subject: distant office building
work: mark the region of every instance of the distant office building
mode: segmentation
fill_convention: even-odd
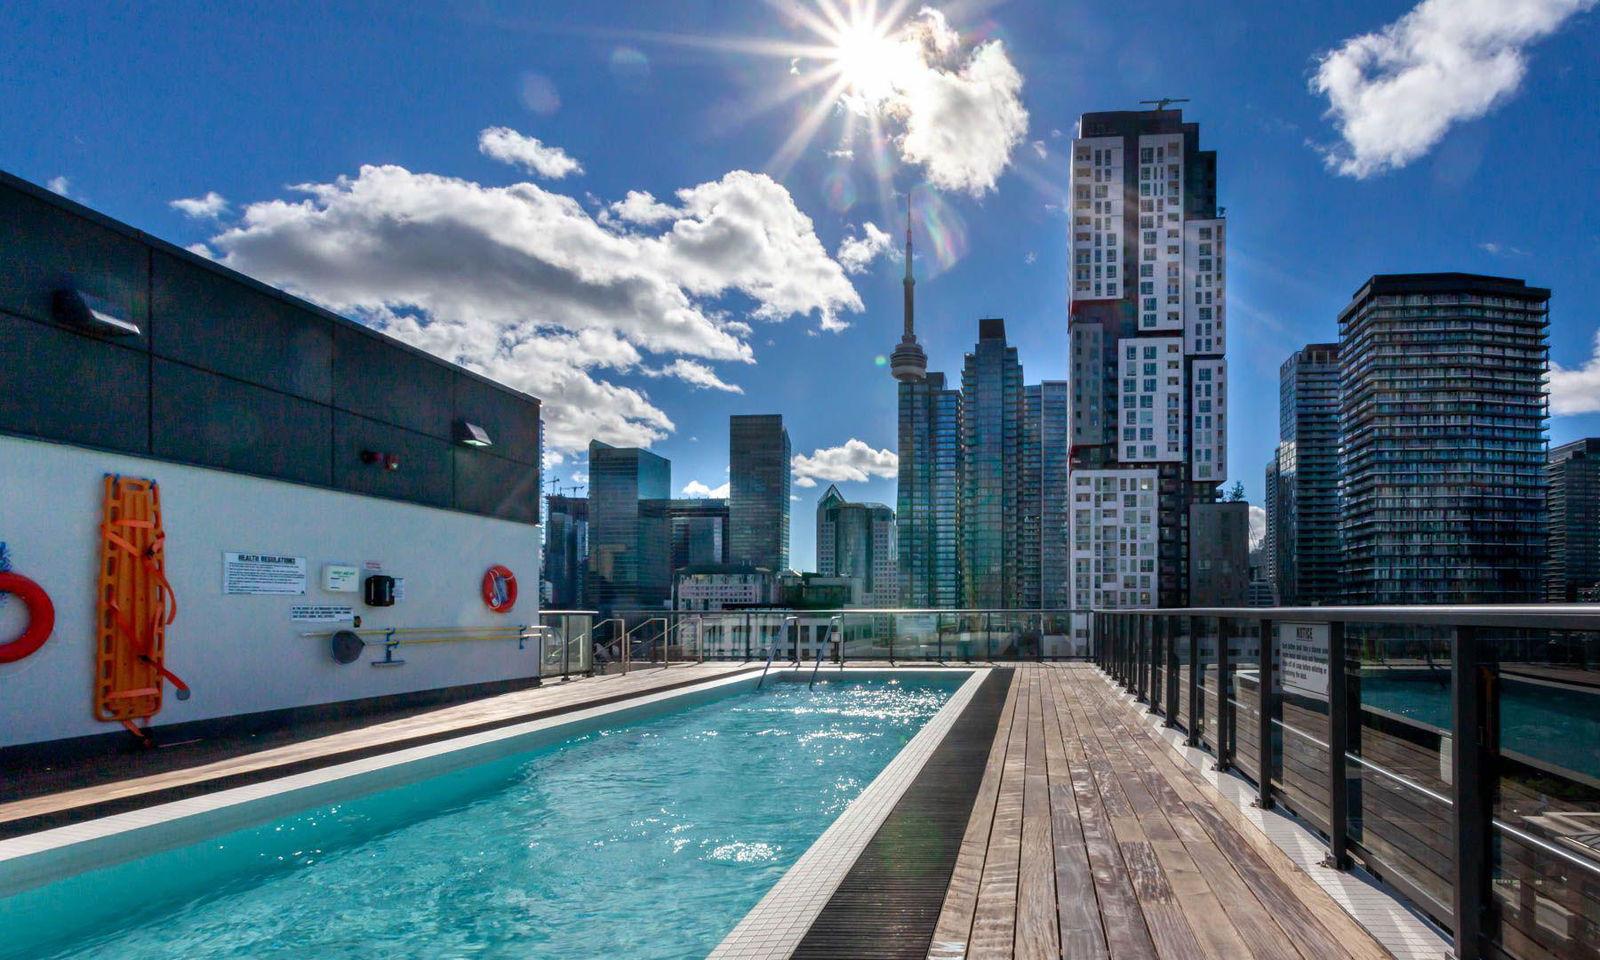
[[[1061,609],[1070,605],[1071,567],[1068,536],[1071,506],[1070,474],[1070,384],[1065,381],[1049,381],[1025,386],[1022,443],[1021,515],[1019,533],[1019,607]]]
[[[1264,473],[1264,509],[1266,516],[1265,530],[1260,549],[1260,577],[1270,585],[1275,596],[1280,596],[1279,587],[1283,573],[1280,567],[1281,544],[1286,540],[1280,529],[1285,508],[1285,504],[1279,471],[1277,452],[1273,452],[1267,463]]]
[[[971,353],[966,354],[962,379],[962,443],[964,463],[960,509],[961,566],[964,585],[964,606],[971,608],[1003,608],[1019,606],[1018,585],[1023,397],[1023,375],[1016,348],[1007,344],[1003,319],[979,320],[979,338]]]
[[[1341,490],[1344,600],[1361,605],[1535,602],[1546,594],[1541,574],[1548,520],[1545,444],[1548,291],[1515,279],[1448,273],[1373,276],[1340,314],[1341,419]]]
[[[716,611],[767,607],[773,605],[775,577],[772,571],[741,565],[722,565],[690,566],[676,574],[676,609],[687,611]]]
[[[1249,504],[1243,501],[1191,503],[1189,520],[1190,538],[1190,584],[1189,607],[1234,607],[1246,605],[1249,594],[1250,573],[1249,562]]]
[[[1216,198],[1216,154],[1199,148],[1199,125],[1185,122],[1179,109],[1084,114],[1072,145],[1069,316],[1073,492],[1071,540],[1073,608],[1182,606],[1190,597],[1190,505],[1214,501],[1217,486],[1226,476],[1226,224]]]
[[[728,564],[727,537],[729,506],[725,499],[702,498],[698,499],[649,499],[640,503],[641,521],[649,531],[644,541],[651,546],[645,561],[651,572],[647,579],[654,589],[665,590],[659,595],[662,602],[668,598],[677,572],[692,566]]]
[[[861,605],[862,585],[859,578],[846,576],[828,576],[820,573],[789,570],[776,576],[775,605],[790,609],[837,610]]]
[[[926,356],[915,338],[913,248],[908,214],[903,285],[903,336],[890,357],[891,372],[898,384],[898,449],[897,532],[901,606],[910,608],[959,607],[962,599],[959,532],[959,509],[961,493],[961,392],[948,387],[943,373],[928,373]]]
[[[572,610],[585,608],[589,542],[589,500],[585,497],[553,495],[547,497],[547,519],[545,529],[544,579],[549,585],[549,603],[553,609]]]
[[[818,573],[826,577],[849,577],[860,581],[859,605],[869,607],[893,607],[899,603],[898,547],[895,514],[886,505],[875,503],[853,503],[846,500],[835,486],[830,485],[818,502],[816,516],[816,549]]]
[[[1275,587],[1267,577],[1264,567],[1252,565],[1250,569],[1250,577],[1246,590],[1245,605],[1253,607],[1271,607],[1280,605]]]
[[[1549,539],[1545,583],[1545,599],[1554,603],[1580,602],[1600,585],[1600,438],[1586,438],[1551,449],[1548,460]]]
[[[1338,344],[1309,344],[1289,357],[1280,368],[1280,439],[1274,467],[1269,470],[1268,525],[1274,568],[1271,575],[1283,604],[1293,606],[1335,603],[1342,592],[1340,539],[1339,470],[1341,368]]]
[[[668,499],[671,483],[671,466],[668,460],[641,448],[618,448],[600,441],[592,441],[589,450],[590,495],[589,500],[589,601],[603,611],[654,608],[664,604],[671,594],[670,572],[660,559],[668,554],[668,526],[645,511],[643,501]]]
[[[730,494],[729,498],[730,562],[750,565],[776,571],[788,568],[790,528],[791,446],[781,415],[737,415],[730,418]]]

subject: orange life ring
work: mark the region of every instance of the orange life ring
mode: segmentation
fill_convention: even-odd
[[[490,567],[485,573],[482,582],[482,593],[484,602],[495,612],[502,613],[510,611],[515,605],[518,595],[518,589],[515,574],[506,567],[498,564]]]
[[[17,639],[0,645],[0,664],[18,661],[34,653],[46,642],[53,630],[55,615],[53,604],[48,595],[37,583],[19,574],[8,572],[0,572],[0,592],[10,593],[18,597],[28,609],[29,625]]]

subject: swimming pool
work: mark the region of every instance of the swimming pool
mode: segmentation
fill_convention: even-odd
[[[235,958],[279,951],[291,956],[704,957],[945,702],[969,674],[953,672],[864,679],[831,678],[809,691],[804,681],[730,685],[728,694],[626,722],[597,723],[544,746],[71,877],[0,900],[0,957]]]

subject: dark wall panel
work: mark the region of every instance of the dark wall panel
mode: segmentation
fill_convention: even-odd
[[[358,493],[413,501],[441,507],[452,507],[453,467],[450,444],[438,438],[417,433],[336,410],[334,414],[333,476],[336,487]],[[363,463],[360,456],[363,451],[393,454],[399,458],[399,469],[389,470],[378,464]]]
[[[375,334],[338,325],[334,332],[334,406],[360,415],[388,422],[447,441],[451,439],[452,418],[449,401],[456,372],[438,362],[401,348]]]
[[[539,405],[470,376],[457,373],[455,380],[455,417],[477,424],[485,428],[494,444],[493,451],[498,457],[535,465],[539,463],[538,435],[539,425]]]
[[[539,472],[534,466],[504,459],[488,451],[456,447],[454,451],[456,507],[461,510],[492,515],[504,519],[533,523],[538,522]]]
[[[133,453],[149,453],[148,404],[148,356],[142,351],[7,314],[0,314],[0,426],[20,433]]]
[[[145,245],[80,215],[14,189],[0,189],[0,308],[44,322],[53,322],[52,293],[63,286],[75,287],[107,301],[116,310],[148,330],[146,277],[148,254]],[[127,338],[126,343],[139,350],[147,348],[145,338]]]
[[[331,485],[330,438],[332,427],[330,408],[164,360],[154,362],[153,452],[155,456],[308,483]]]
[[[156,322],[151,348],[161,356],[324,403],[332,402],[333,321],[244,285],[203,267],[158,253],[153,259],[152,312]]]

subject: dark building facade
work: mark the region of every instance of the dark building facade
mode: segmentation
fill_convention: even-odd
[[[737,415],[730,418],[730,493],[728,502],[730,530],[730,562],[780,571],[789,567],[791,472],[791,443],[781,415]]]
[[[603,611],[658,608],[670,598],[671,584],[667,558],[670,548],[670,529],[663,517],[652,515],[642,506],[645,500],[668,500],[671,484],[671,466],[668,460],[641,448],[618,448],[600,441],[592,441],[589,450],[589,601]]]
[[[960,513],[963,463],[961,437],[962,391],[947,387],[945,375],[934,371],[915,381],[902,380],[898,386],[898,420],[899,454],[897,505],[897,529],[902,606],[910,608],[956,608],[962,604]]]
[[[1600,580],[1600,438],[1587,438],[1552,448],[1548,460],[1549,539],[1545,583],[1546,600],[1556,603],[1580,602],[1581,594],[1592,595]]]
[[[1007,344],[1003,319],[979,320],[979,338],[963,367],[961,416],[963,465],[960,534],[964,606],[975,608],[1003,608],[1019,606],[1018,579],[1021,506],[1023,402],[1023,375],[1016,348]]]
[[[1191,566],[1189,605],[1196,607],[1237,607],[1246,605],[1249,597],[1250,570],[1249,559],[1249,504],[1242,501],[1191,504],[1189,521],[1191,532],[1190,562]]]
[[[1280,439],[1275,467],[1276,483],[1269,497],[1268,523],[1272,548],[1272,578],[1283,604],[1292,606],[1337,603],[1341,593],[1339,522],[1340,369],[1338,344],[1311,344],[1294,353],[1280,368]]]
[[[1070,384],[1066,381],[1046,381],[1024,387],[1021,495],[1019,529],[1018,605],[1025,608],[1063,609],[1069,606],[1072,586],[1068,533],[1071,516],[1070,467]]]
[[[550,585],[550,602],[554,609],[576,610],[585,608],[587,600],[587,585],[589,538],[589,500],[585,497],[550,495],[547,499],[545,534],[544,578]]]
[[[1515,279],[1452,273],[1373,276],[1340,314],[1342,567],[1345,602],[1361,604],[1534,603],[1545,595],[1542,573],[1548,518],[1545,451],[1548,291]]]

